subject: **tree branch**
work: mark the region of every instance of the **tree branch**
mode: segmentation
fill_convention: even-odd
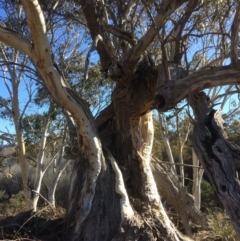
[[[236,12],[233,23],[231,29],[231,49],[230,47],[231,55],[231,63],[233,68],[239,69],[240,67],[238,49],[239,43],[239,39],[238,34],[239,36],[240,22],[240,4],[238,1],[238,5],[236,11]]]
[[[97,47],[99,41],[103,41],[102,37],[99,35],[97,35],[94,40],[91,47],[88,52],[86,57],[85,64],[84,77],[84,81],[88,79],[88,73],[89,63],[89,59],[91,55],[91,54]]]
[[[104,16],[99,16],[99,13],[96,12],[97,3],[94,1],[81,0],[80,3],[87,22],[88,27],[92,38],[94,41],[99,34],[102,37],[104,41],[98,41],[97,50],[99,54],[103,67],[107,67],[109,64],[109,62],[112,62],[113,58],[112,52],[111,45],[109,42],[110,40],[106,38],[104,34],[103,27],[104,26],[99,23],[104,19]],[[101,2],[101,5],[103,5],[103,2]]]
[[[236,70],[231,68],[231,66],[223,66],[221,67],[211,67],[207,69],[203,69],[195,73],[184,78],[173,81],[169,81],[165,84],[159,87],[157,91],[156,90],[154,107],[161,112],[168,110],[172,108],[179,102],[185,98],[190,94],[207,88],[218,86],[229,85],[233,85],[239,83],[240,75],[240,70]]]
[[[25,38],[16,32],[6,27],[0,26],[0,41],[12,47],[13,48],[25,53],[26,54],[31,58],[32,54],[32,46],[31,41]]]
[[[163,25],[166,19],[178,8],[184,3],[188,1],[186,0],[176,0],[172,1],[170,0],[166,0],[161,4],[159,14],[155,17],[154,22],[151,26],[147,31],[145,35],[141,38],[136,46],[131,49],[128,56],[124,62],[124,66],[125,66],[129,69],[133,69],[139,60],[141,56],[143,53],[154,39],[158,33],[159,30]]]
[[[131,33],[130,33],[119,28],[115,26],[109,25],[105,25],[104,28],[111,33],[116,36],[126,41],[132,45],[134,45],[136,40],[134,40],[134,39]]]
[[[51,53],[51,49],[50,44],[47,37],[47,33],[45,21],[43,13],[41,9],[40,5],[37,0],[22,0],[21,2],[24,8],[25,12],[27,16],[27,21],[29,29],[30,29],[33,43],[32,49],[33,49],[41,60],[46,66],[51,66],[52,64]]]
[[[192,0],[194,1],[189,1],[189,2],[186,8],[185,14],[183,14],[182,18],[176,23],[174,28],[169,36],[171,36],[174,40],[173,44],[172,45],[172,51],[171,58],[173,58],[169,60],[173,60],[176,63],[180,64],[183,52],[182,54],[182,52],[180,42],[182,32],[187,22],[191,16],[198,3],[198,0]]]

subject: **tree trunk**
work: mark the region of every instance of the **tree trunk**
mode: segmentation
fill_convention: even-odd
[[[140,45],[134,47],[134,53],[125,60],[125,67],[123,62],[122,68],[130,69],[117,78],[117,84],[112,96],[112,105],[95,121],[92,116],[88,104],[73,92],[66,83],[60,73],[54,65],[52,60],[51,47],[49,43],[43,14],[37,0],[22,0],[21,3],[26,13],[28,26],[31,32],[31,42],[26,39],[18,41],[21,37],[4,29],[4,42],[26,53],[32,60],[44,82],[44,85],[61,107],[65,109],[75,129],[77,144],[77,157],[69,192],[69,202],[66,217],[66,229],[69,234],[69,240],[97,241],[102,240],[163,240],[168,241],[191,240],[179,233],[170,220],[165,211],[160,199],[150,165],[153,134],[151,113],[147,113],[153,106],[154,95],[156,88],[157,71],[152,71],[149,60],[146,55],[136,68],[136,64],[146,48],[152,41],[156,35],[155,27],[150,29],[148,38],[141,41]],[[178,7],[186,1],[176,1],[168,3],[156,20],[157,28]],[[81,1],[86,20],[93,19],[97,21],[94,17],[95,8],[90,8],[91,4]],[[99,54],[107,58],[109,52],[107,48],[103,49],[103,40],[98,46]],[[91,31],[94,40],[95,32]],[[98,22],[93,26],[98,28]],[[125,175],[121,174],[125,171]]]
[[[215,111],[212,106],[210,99],[203,91],[189,96],[189,102],[194,111],[196,119],[193,132],[193,144],[194,150],[202,164],[211,184],[229,215],[230,218],[237,233],[240,235],[240,195],[239,197],[240,187],[239,180],[237,174],[240,168],[240,148],[227,140],[227,137],[223,126],[224,122],[221,116],[221,111]]]
[[[21,119],[19,104],[18,93],[19,80],[17,80],[16,74],[13,70],[12,76],[13,100],[13,117],[16,134],[18,146],[18,153],[21,171],[23,186],[23,188],[25,199],[28,206],[30,203],[30,189],[29,187],[30,183],[29,168],[28,163],[26,157],[25,142],[23,136],[23,129]]]
[[[199,210],[200,210],[201,206],[201,183],[204,171],[204,169],[201,169],[199,165],[199,162],[198,158],[195,153],[193,149],[192,148],[192,153],[193,169],[193,185],[192,192],[194,197],[195,203]],[[199,168],[195,168],[198,167],[199,166]]]
[[[156,158],[153,158],[152,164],[152,169],[160,195],[164,198],[169,206],[173,207],[175,211],[177,211],[182,221],[186,234],[190,236],[192,233],[189,220],[198,225],[205,226],[204,219],[202,214],[196,205],[192,196],[188,193],[186,189],[179,180],[177,176],[173,174],[167,165],[159,162]]]
[[[161,203],[160,199],[150,166],[151,153],[153,134],[152,117],[150,112],[142,117],[126,118],[126,116],[119,115],[120,119],[117,121],[119,125],[113,132],[117,134],[114,142],[107,147],[112,151],[106,149],[101,158],[102,167],[99,175],[94,193],[87,189],[87,176],[91,169],[83,156],[79,161],[74,170],[70,191],[70,205],[68,209],[66,226],[72,230],[71,236],[71,240],[106,240],[156,240],[189,240],[178,232],[169,219]],[[87,209],[87,204],[84,205],[84,197],[89,194],[93,194],[94,198],[88,207],[88,213],[83,219],[83,214]],[[103,137],[102,143],[110,144]],[[108,122],[110,124],[106,128],[112,127],[114,123]],[[99,132],[106,134],[103,130]],[[114,153],[117,159],[111,154]],[[125,128],[121,128],[123,124]],[[76,209],[78,213],[76,216]]]
[[[171,148],[169,140],[167,133],[167,126],[163,117],[163,114],[159,112],[158,113],[159,121],[161,129],[161,133],[165,148],[166,148],[166,150],[168,157],[169,162],[172,163],[171,170],[172,168],[173,174],[174,172],[177,176],[177,173],[176,168],[174,164],[174,159],[173,157]]]
[[[17,71],[15,67],[11,68],[8,64],[7,67],[10,77],[12,90],[10,90],[9,86],[6,84],[12,103],[12,108],[8,108],[7,104],[5,107],[8,113],[12,116],[14,124],[18,146],[18,153],[22,179],[23,189],[25,200],[27,205],[31,204],[30,203],[30,180],[28,163],[26,157],[25,142],[23,138],[22,115],[20,114],[19,97],[19,86],[20,82],[23,72],[17,73]],[[18,62],[19,54],[17,50],[13,58],[13,62],[17,64]],[[6,63],[10,61],[2,48],[1,51],[3,58],[6,62]],[[24,108],[26,109],[27,105],[27,103]],[[24,60],[23,62],[20,64],[24,64]]]
[[[44,168],[43,163],[46,149],[47,133],[50,122],[50,119],[52,107],[50,103],[50,105],[49,110],[42,129],[42,133],[39,151],[38,152],[37,160],[36,175],[34,185],[34,189],[32,190],[31,203],[31,207],[35,213],[36,209],[37,211],[37,206],[39,198],[40,191],[44,174]]]
[[[59,180],[63,172],[66,168],[70,162],[69,160],[63,160],[62,157],[63,150],[60,154],[60,157],[57,159],[60,159],[60,161],[58,161],[57,170],[54,174],[53,179],[51,182],[50,187],[48,190],[48,200],[52,208],[54,208],[56,207],[55,198],[55,193],[57,186]]]
[[[179,153],[178,154],[179,158],[179,162],[181,165],[179,167],[180,175],[180,179],[183,186],[184,186],[185,180],[184,168],[183,153],[183,149],[184,145],[182,139],[179,126],[179,117],[177,112],[175,113],[176,119],[176,126],[178,138],[178,149]]]

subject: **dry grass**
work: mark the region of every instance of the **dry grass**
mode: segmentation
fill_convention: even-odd
[[[240,238],[236,233],[228,217],[225,213],[221,212],[214,212],[210,211],[207,215],[208,224],[209,226],[209,230],[198,232],[200,233],[196,234],[195,239],[197,241],[240,241]]]

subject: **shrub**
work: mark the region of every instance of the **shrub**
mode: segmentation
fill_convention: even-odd
[[[3,216],[7,216],[14,215],[17,213],[22,211],[25,210],[26,206],[26,204],[24,200],[24,196],[23,191],[20,191],[19,193],[11,195],[11,198],[9,199],[5,199],[5,201],[0,202],[0,211]],[[4,198],[3,199],[7,196],[4,191],[0,191],[0,197]]]
[[[212,237],[214,236],[219,238],[219,240],[234,241],[240,241],[240,239],[237,235],[226,213],[222,212],[215,212],[209,211],[207,215],[207,219],[210,227],[212,231]]]

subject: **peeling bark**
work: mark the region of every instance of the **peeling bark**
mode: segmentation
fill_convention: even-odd
[[[130,119],[130,125],[132,141],[133,149],[132,148],[133,157],[139,164],[142,176],[142,183],[140,192],[143,197],[146,197],[148,202],[159,202],[160,198],[157,189],[156,184],[153,177],[150,165],[151,155],[153,140],[153,127],[152,114],[148,113],[144,116]]]
[[[114,170],[115,174],[115,187],[116,191],[121,197],[120,201],[121,207],[121,219],[122,217],[121,223],[121,227],[126,218],[127,219],[133,218],[134,212],[130,204],[128,195],[126,190],[122,173],[116,161],[109,151],[107,151],[107,156],[111,163],[112,169]]]
[[[194,150],[198,157],[214,189],[223,205],[228,213],[230,218],[237,233],[240,234],[240,194],[240,187],[239,180],[237,176],[237,173],[240,168],[240,148],[227,140],[227,136],[224,130],[223,124],[224,122],[221,116],[221,110],[215,111],[213,108],[209,98],[203,91],[189,96],[189,102],[193,109],[196,117],[196,123],[194,124],[193,137],[193,144]]]

